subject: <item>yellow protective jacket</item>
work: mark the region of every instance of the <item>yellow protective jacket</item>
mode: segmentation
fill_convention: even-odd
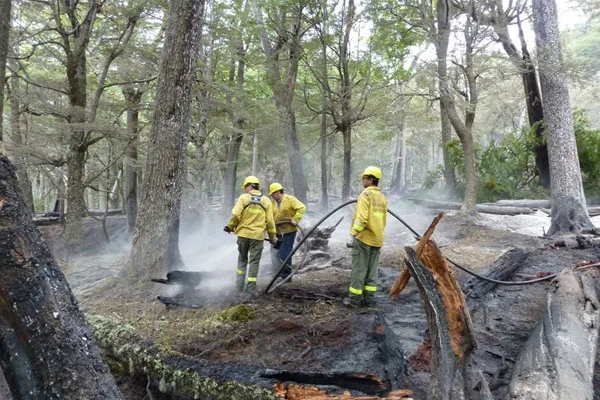
[[[272,203],[274,218],[277,229],[277,233],[284,234],[297,231],[297,227],[291,224],[285,223],[280,223],[283,221],[295,221],[297,225],[303,217],[307,207],[299,200],[295,197],[284,193],[280,203],[273,199]]]
[[[387,200],[381,192],[380,188],[376,186],[369,186],[363,190],[358,199],[356,209],[353,216],[350,234],[365,244],[375,247],[381,247],[383,243],[387,218]]]
[[[231,218],[228,225],[234,229],[235,234],[239,237],[261,240],[265,239],[264,232],[267,231],[271,240],[275,239],[276,230],[273,215],[272,206],[267,196],[262,195],[261,191],[253,190],[248,193],[245,193],[240,196],[232,210]]]

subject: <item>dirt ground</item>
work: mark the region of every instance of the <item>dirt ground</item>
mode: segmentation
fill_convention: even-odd
[[[200,233],[190,225],[182,242],[182,253],[190,268],[196,270],[193,260],[204,260],[199,269],[217,274],[213,280],[196,288],[202,307],[195,309],[167,307],[157,300],[156,295],[174,295],[176,290],[168,286],[146,282],[135,288],[123,288],[109,284],[128,260],[128,243],[124,218],[110,218],[106,227],[113,239],[107,244],[98,221],[86,221],[83,245],[77,254],[66,254],[61,245],[60,226],[39,227],[53,248],[84,313],[109,317],[133,326],[141,336],[169,354],[180,354],[217,365],[240,365],[245,372],[235,379],[269,387],[275,380],[260,377],[260,370],[385,373],[371,337],[373,322],[377,315],[384,318],[401,341],[409,369],[402,386],[414,390],[414,399],[425,399],[428,378],[427,353],[423,347],[427,334],[427,324],[416,286],[412,280],[396,302],[390,302],[386,295],[403,265],[404,247],[416,243],[411,234],[396,221],[390,221],[386,242],[382,252],[377,309],[348,310],[340,302],[347,292],[350,273],[350,252],[344,247],[348,225],[341,225],[330,242],[331,266],[295,275],[292,282],[281,286],[272,294],[249,299],[238,296],[233,290],[236,257],[234,239],[221,233],[218,229],[206,236],[207,226],[219,226],[220,216],[197,223],[203,227]],[[550,219],[538,213],[529,219],[522,217],[503,217],[483,215],[478,220],[467,220],[451,215],[443,218],[434,236],[444,255],[475,271],[481,271],[508,248],[518,247],[532,251],[513,278],[518,280],[544,273],[554,273],[583,261],[599,261],[600,248],[581,249],[551,248],[554,241],[541,237]],[[514,360],[542,313],[546,293],[551,284],[545,282],[527,286],[500,286],[482,301],[471,314],[479,346],[475,363],[484,373],[496,398],[505,398]],[[403,218],[419,232],[423,232],[433,217],[431,212],[403,211]],[[138,399],[148,396],[143,382],[123,379],[121,386],[128,399]],[[271,278],[268,252],[266,248],[258,285],[263,289]],[[471,277],[457,269],[456,275],[461,286]],[[595,382],[600,383],[598,357]],[[170,398],[160,396],[154,391],[153,398]],[[332,392],[340,388],[326,387]],[[593,399],[600,399],[600,392]]]

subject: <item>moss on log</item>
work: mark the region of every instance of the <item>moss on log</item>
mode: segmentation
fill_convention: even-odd
[[[95,338],[107,357],[114,359],[119,364],[124,367],[114,373],[123,373],[134,377],[137,376],[147,378],[164,393],[174,393],[199,399],[224,400],[274,400],[278,398],[271,390],[255,385],[245,384],[207,376],[202,370],[205,364],[202,360],[197,360],[179,353],[169,353],[161,351],[138,335],[134,327],[110,318],[98,316],[88,316],[88,321],[93,331]]]

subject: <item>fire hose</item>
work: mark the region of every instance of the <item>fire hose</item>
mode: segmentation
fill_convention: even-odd
[[[274,286],[276,280],[284,269],[286,264],[305,241],[323,222],[336,212],[346,206],[357,202],[357,200],[350,200],[333,209],[318,221],[302,238],[283,262],[281,267],[277,272],[265,290],[265,294],[269,294],[286,281],[297,271],[293,270],[289,275],[280,281]],[[477,278],[493,283],[501,285],[527,285],[549,280],[553,279],[559,275],[559,273],[549,275],[536,279],[521,281],[504,281],[486,277],[471,270],[446,257],[446,260],[459,269]],[[415,235],[417,241],[422,237],[408,224],[399,216],[389,209],[386,211],[396,219]],[[600,267],[600,263],[595,263],[578,267],[576,269],[595,267]]]

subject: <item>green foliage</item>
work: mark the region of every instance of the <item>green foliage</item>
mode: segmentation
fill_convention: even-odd
[[[600,130],[593,130],[584,112],[580,110],[576,110],[573,115],[574,127],[578,151],[584,189],[587,199],[600,200]]]
[[[256,310],[253,308],[244,304],[238,304],[227,309],[220,313],[218,319],[229,322],[236,322],[245,323],[256,318],[257,314]]]

